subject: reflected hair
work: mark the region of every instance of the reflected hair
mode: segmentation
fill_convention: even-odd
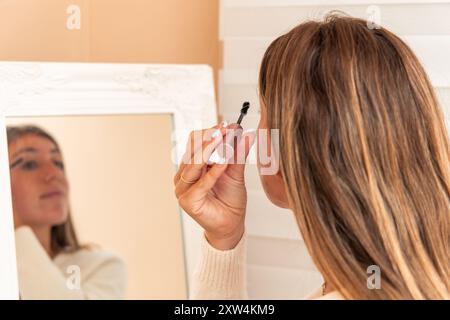
[[[74,252],[85,247],[79,243],[71,217],[70,209],[69,212],[68,217],[65,222],[59,225],[55,225],[51,227],[51,247],[52,253],[56,255],[62,252]],[[23,125],[19,126],[7,126],[7,136],[8,146],[13,142],[22,137],[28,135],[34,135],[48,140],[54,144],[57,149],[61,151],[58,143],[52,135],[40,127],[33,125]]]
[[[294,213],[304,241],[315,264],[327,283],[331,285],[347,299],[449,299],[450,271],[450,148],[443,113],[425,71],[412,51],[399,37],[382,27],[370,28],[367,21],[332,13],[323,20],[305,22],[273,41],[265,53],[260,67],[259,92],[262,105],[267,114],[269,128],[280,130],[280,169],[285,183],[290,206]],[[368,288],[368,267],[377,265],[381,273],[381,289]]]

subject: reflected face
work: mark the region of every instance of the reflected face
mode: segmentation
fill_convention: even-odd
[[[29,134],[21,137],[9,144],[9,157],[14,220],[15,228],[22,225],[35,226],[51,226],[63,223],[67,220],[69,208],[68,195],[68,182],[65,175],[62,157],[54,143],[47,139],[33,134]]]
[[[270,167],[270,163],[266,165],[262,165],[260,150],[260,135],[263,134],[259,129],[266,129],[267,137],[267,143],[270,147],[271,143],[270,136],[270,131],[267,124],[267,117],[266,108],[260,100],[261,111],[261,115],[260,120],[258,125],[257,158],[257,162],[258,170],[263,187],[267,197],[273,204],[279,207],[284,208],[289,208],[289,206],[285,188],[285,184],[280,170],[275,174],[267,175],[261,175],[261,167]],[[271,156],[270,150],[267,151],[268,155],[266,156]]]

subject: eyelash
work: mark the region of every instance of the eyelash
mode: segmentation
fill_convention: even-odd
[[[38,165],[36,161],[27,161],[22,165],[22,169],[26,170],[27,171],[31,171],[37,168]],[[59,161],[53,161],[56,166],[62,170],[64,170],[64,166],[63,162]]]
[[[64,170],[64,166],[63,162],[59,161],[54,161],[55,165],[57,166],[62,170]]]
[[[37,167],[37,163],[34,161],[26,161],[22,166],[22,168],[28,171],[30,171],[36,168]]]

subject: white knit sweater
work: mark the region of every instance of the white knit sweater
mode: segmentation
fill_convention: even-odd
[[[236,299],[234,300],[249,299],[246,284],[246,235],[244,235],[237,246],[231,250],[222,251],[216,249],[210,245],[204,235],[202,238],[202,251],[201,258],[194,275],[194,282],[193,299],[203,299],[207,300],[224,299]],[[323,295],[320,287],[305,298],[308,299],[322,299],[339,300],[344,298],[336,291]]]
[[[22,299],[120,299],[124,298],[126,283],[126,270],[123,261],[116,255],[100,250],[91,250],[83,249],[73,253],[64,253],[57,256],[52,260],[45,251],[29,227],[21,227],[16,230],[16,248],[20,295]],[[238,244],[234,249],[225,251],[217,250],[209,244],[204,236],[202,240],[202,255],[194,276],[194,299],[248,299],[246,284],[246,238],[245,234]],[[69,267],[74,265],[79,267],[81,278],[80,289],[72,289],[67,285],[71,274],[67,273]],[[335,291],[322,297],[320,288],[307,297],[307,299],[342,299],[341,295]]]
[[[57,255],[52,261],[32,231],[29,227],[19,227],[15,233],[19,288],[21,299],[124,299],[126,284],[126,270],[124,262],[117,255],[98,249],[82,249],[72,253],[64,253]],[[71,281],[78,271],[72,270],[79,270],[80,280],[80,286],[76,289],[76,282]]]

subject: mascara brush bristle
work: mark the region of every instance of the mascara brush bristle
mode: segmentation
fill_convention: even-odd
[[[248,102],[244,102],[242,108],[241,108],[239,117],[237,121],[237,124],[241,125],[240,124],[243,118],[247,113],[250,106],[250,103]]]
[[[247,114],[248,110],[250,107],[250,103],[248,102],[244,102],[242,107],[241,109],[241,113],[245,115]]]

